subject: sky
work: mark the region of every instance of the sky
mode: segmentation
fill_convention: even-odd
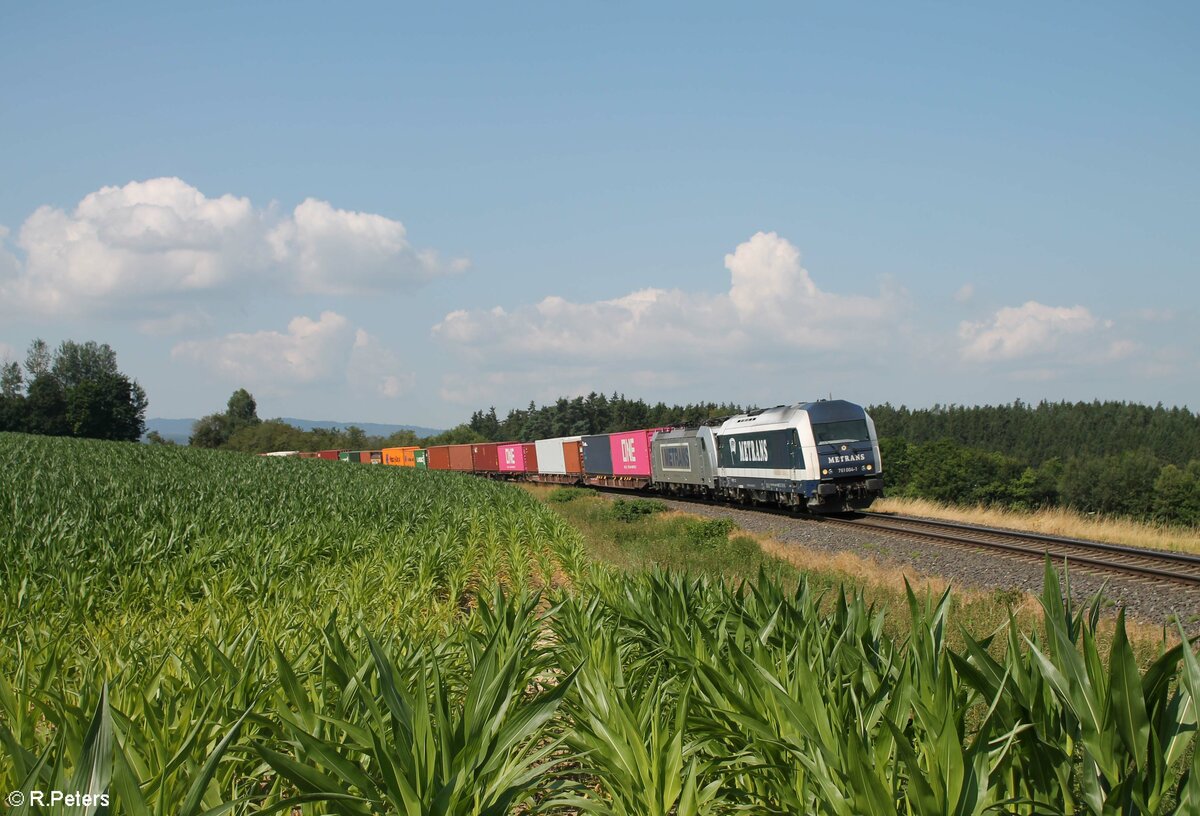
[[[508,409],[596,391],[675,403],[715,400],[766,406],[825,397],[909,406],[1110,399],[1200,408],[1200,7],[1193,3],[485,4],[3,4],[0,13],[0,257],[0,358],[21,360],[31,339],[108,342],[149,395],[151,417],[190,417],[218,411],[240,386],[256,395],[260,415],[452,427],[480,408]]]

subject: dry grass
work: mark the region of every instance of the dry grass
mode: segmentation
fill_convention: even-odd
[[[1200,554],[1200,530],[1101,516],[1090,516],[1068,509],[1058,508],[1036,511],[1025,511],[978,506],[965,507],[918,499],[890,498],[874,502],[871,511],[933,518],[1132,546]]]

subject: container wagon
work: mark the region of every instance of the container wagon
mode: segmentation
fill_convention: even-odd
[[[581,436],[569,436],[538,441],[534,442],[537,472],[531,475],[531,479],[538,481],[566,484],[577,484],[582,476]]]
[[[500,443],[478,443],[472,445],[472,459],[474,472],[486,474],[500,474],[498,450]]]
[[[427,449],[427,463],[428,469],[435,470],[451,470],[449,446],[434,446]]]
[[[526,461],[526,449],[531,446],[520,443],[507,443],[499,445],[497,449],[499,470],[501,474],[507,477],[522,475],[527,472]]]
[[[383,464],[388,465],[406,467],[415,467],[415,457],[414,455],[418,448],[414,446],[400,447],[386,448],[381,451],[383,458]]]
[[[454,471],[471,472],[474,470],[472,444],[447,445],[449,460],[449,469]]]
[[[651,444],[656,434],[669,430],[668,428],[655,428],[585,437],[582,441],[584,453],[584,473],[583,480],[585,484],[633,489],[640,489],[650,486],[652,477],[651,456]]]

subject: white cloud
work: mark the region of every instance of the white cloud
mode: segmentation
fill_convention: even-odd
[[[798,249],[777,234],[759,232],[724,258],[732,280],[729,291],[717,295],[655,288],[641,289],[610,300],[576,303],[554,295],[510,311],[502,309],[451,312],[432,329],[434,335],[478,362],[498,361],[511,368],[540,360],[568,364],[652,363],[674,354],[696,360],[736,357],[752,349],[769,356],[799,351],[866,346],[890,332],[891,317],[902,308],[902,297],[843,295],[822,291],[800,264]]]
[[[1067,340],[1087,335],[1112,324],[1102,324],[1085,306],[1051,307],[1032,300],[1019,307],[1006,307],[999,310],[988,320],[979,322],[962,321],[958,332],[962,345],[960,352],[964,360],[979,362],[1007,361],[1035,356],[1049,356],[1061,350]]]
[[[403,223],[379,215],[336,209],[326,202],[309,198],[296,207],[291,217],[274,227],[266,236],[274,261],[295,271],[295,282],[302,291],[325,294],[343,294],[362,291],[380,291],[398,286],[424,283],[450,271],[460,271],[466,268],[466,262],[460,259],[444,265],[434,250],[414,251],[407,240]]]
[[[179,178],[159,178],[103,189],[85,196],[71,212],[43,205],[21,227],[16,245],[24,252],[23,262],[0,248],[0,299],[23,309],[59,316],[110,313],[139,316],[151,321],[172,317],[198,294],[231,295],[266,287],[298,293],[336,294],[385,291],[415,286],[465,267],[465,261],[441,262],[434,251],[414,249],[407,240],[404,224],[381,215],[336,209],[326,202],[308,198],[289,213],[280,214],[274,206],[255,208],[248,198],[226,194],[212,199]]]
[[[953,298],[956,302],[965,303],[969,301],[973,298],[975,290],[973,284],[967,283],[962,286],[954,293]]]
[[[325,311],[315,320],[306,316],[297,316],[290,321],[285,332],[266,330],[253,333],[236,333],[208,340],[179,343],[172,350],[172,357],[197,363],[223,380],[270,395],[288,394],[312,385],[346,383],[362,391],[389,396],[400,395],[411,383],[412,375],[401,370],[398,358],[361,329],[355,330],[344,316],[332,311]]]

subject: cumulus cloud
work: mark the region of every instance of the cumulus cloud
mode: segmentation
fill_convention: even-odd
[[[656,361],[673,354],[697,358],[732,357],[754,347],[762,354],[822,349],[865,343],[888,332],[888,317],[901,308],[898,299],[883,293],[876,297],[837,294],[820,289],[800,263],[800,253],[790,242],[774,233],[759,232],[724,258],[730,277],[730,290],[718,295],[647,287],[613,299],[580,303],[553,296],[517,309],[459,310],[448,313],[433,329],[434,336],[479,361],[520,359],[580,363]]]
[[[1021,306],[1001,308],[987,320],[978,322],[965,321],[960,324],[958,334],[962,344],[960,352],[964,360],[978,362],[1010,361],[1034,356],[1049,355],[1059,351],[1073,338],[1080,338],[1111,325],[1100,322],[1085,306],[1055,307],[1029,301]]]
[[[268,395],[289,394],[310,385],[348,383],[361,391],[393,397],[402,393],[411,385],[412,375],[402,370],[399,359],[362,329],[355,329],[344,316],[332,311],[325,311],[316,319],[299,315],[289,322],[286,331],[265,330],[252,333],[234,333],[213,339],[180,343],[172,348],[172,358],[195,362],[223,380],[257,389]]]
[[[465,261],[442,262],[435,251],[412,248],[403,223],[380,215],[336,209],[330,203],[310,198],[284,214],[273,205],[258,209],[246,198],[228,194],[212,198],[178,178],[158,178],[101,189],[84,197],[72,211],[43,205],[22,224],[15,244],[24,254],[23,261],[0,248],[0,299],[26,310],[64,316],[100,313],[134,314],[152,321],[172,316],[200,293],[227,294],[268,287],[298,293],[337,294],[383,291],[415,286],[465,267]]]
[[[962,286],[954,293],[953,298],[956,302],[965,303],[971,300],[974,295],[974,288],[973,284],[967,283]]]

